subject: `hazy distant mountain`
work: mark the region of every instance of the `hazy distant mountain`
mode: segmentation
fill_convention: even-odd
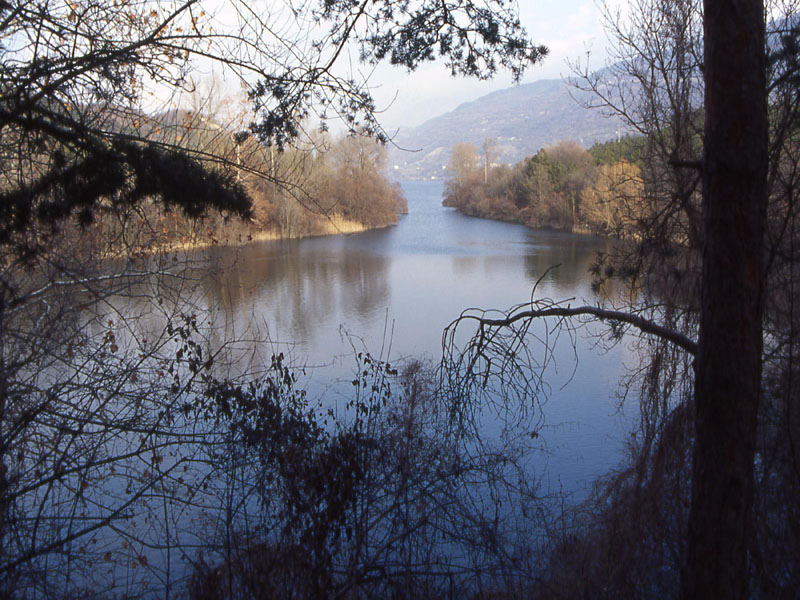
[[[606,117],[601,109],[586,109],[579,102],[591,98],[588,94],[575,89],[561,79],[550,79],[512,87],[491,93],[413,128],[401,130],[394,141],[401,148],[420,151],[406,152],[394,149],[390,152],[389,163],[393,176],[398,179],[445,177],[443,166],[447,164],[452,146],[459,142],[471,142],[480,147],[486,138],[493,138],[497,144],[498,162],[512,164],[527,156],[534,154],[541,148],[563,140],[574,140],[586,146],[616,138],[619,133],[626,133],[620,119]]]

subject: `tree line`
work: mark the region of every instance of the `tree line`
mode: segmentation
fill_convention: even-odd
[[[468,143],[455,144],[451,154],[443,204],[458,209],[468,215],[524,224],[534,228],[550,228],[580,232],[590,232],[618,237],[636,236],[639,221],[644,217],[645,205],[639,200],[645,195],[642,165],[644,139],[640,136],[627,136],[621,140],[597,144],[587,151],[577,143],[565,141],[543,149],[513,166],[489,164],[488,159],[482,160],[477,147]],[[484,143],[484,154],[490,145]]]
[[[252,199],[253,216],[250,222],[243,224],[225,224],[212,216],[206,226],[234,241],[269,236],[290,238],[382,227],[397,223],[398,217],[407,212],[407,203],[399,184],[389,182],[386,175],[387,150],[384,144],[374,138],[356,134],[332,138],[326,134],[315,135],[307,147],[278,149],[261,145],[251,136],[238,140],[234,134],[228,145],[227,152],[240,180]]]
[[[279,147],[261,142],[246,129],[235,129],[248,115],[242,114],[232,123],[221,118],[230,100],[214,99],[211,89],[210,98],[195,100],[196,108],[175,110],[156,115],[139,115],[135,118],[118,119],[114,126],[123,134],[140,136],[156,144],[175,146],[183,151],[213,158],[217,169],[239,186],[249,199],[250,211],[247,218],[232,220],[213,210],[187,215],[177,207],[164,208],[153,202],[142,204],[139,227],[149,229],[152,235],[148,243],[148,249],[172,250],[224,243],[239,244],[255,240],[344,233],[396,224],[399,215],[407,213],[407,204],[399,184],[391,184],[386,177],[386,147],[379,140],[355,132],[334,137],[326,133],[314,133],[301,145]],[[95,232],[100,246],[105,238],[117,235],[113,215],[99,215]],[[109,248],[116,256],[125,249]]]

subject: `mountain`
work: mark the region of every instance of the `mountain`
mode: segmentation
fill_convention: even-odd
[[[514,164],[525,157],[534,154],[541,148],[563,140],[576,140],[587,148],[596,142],[607,141],[627,132],[620,119],[606,116],[601,109],[588,109],[582,105],[592,99],[592,94],[577,89],[561,79],[548,79],[500,90],[459,106],[455,110],[429,120],[416,127],[400,131],[393,141],[400,149],[394,148],[390,151],[389,162],[393,177],[397,179],[426,179],[442,177],[453,145],[459,142],[470,142],[480,148],[486,138],[491,138],[495,141],[496,163]]]

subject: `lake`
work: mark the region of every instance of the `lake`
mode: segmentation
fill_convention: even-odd
[[[397,226],[358,234],[259,243],[240,248],[217,248],[208,253],[218,274],[204,279],[203,292],[216,325],[224,328],[226,337],[252,339],[238,360],[241,371],[257,369],[273,353],[284,352],[295,366],[304,368],[307,377],[303,381],[311,396],[327,395],[331,403],[345,394],[335,382],[350,380],[355,367],[354,352],[365,350],[394,364],[410,357],[439,361],[442,354],[442,331],[466,308],[505,309],[530,299],[532,287],[542,277],[536,296],[557,300],[574,298],[573,305],[597,303],[588,270],[598,251],[609,250],[608,239],[550,231],[534,231],[522,226],[468,217],[441,205],[442,182],[411,182],[403,185],[410,209]],[[579,329],[574,346],[565,336],[556,343],[555,364],[544,373],[549,390],[542,412],[543,459],[538,469],[549,490],[562,490],[583,496],[592,480],[620,462],[627,435],[639,413],[631,398],[620,411],[617,392],[626,365],[635,364],[636,358],[622,343],[610,349],[598,348],[592,334],[603,330]]]
[[[89,340],[83,359],[54,364],[41,377],[52,377],[64,396],[81,427],[42,424],[42,439],[56,439],[55,461],[63,458],[57,445],[62,431],[82,432],[86,423],[100,424],[96,437],[75,434],[68,448],[77,457],[110,455],[110,470],[77,468],[59,480],[58,493],[38,484],[41,475],[31,467],[32,491],[23,501],[31,511],[45,510],[55,536],[67,536],[76,522],[105,522],[109,514],[122,515],[111,527],[100,527],[76,553],[65,553],[55,572],[72,573],[71,561],[86,558],[88,567],[56,585],[90,586],[148,597],[167,597],[186,583],[204,556],[216,565],[261,536],[272,543],[284,531],[280,482],[269,479],[277,471],[260,463],[259,447],[243,443],[242,430],[222,419],[221,405],[203,415],[205,364],[217,380],[257,381],[275,354],[284,353],[319,420],[335,410],[338,426],[349,421],[358,353],[366,352],[397,367],[419,358],[434,367],[443,356],[443,331],[467,309],[505,310],[534,298],[570,301],[574,305],[598,303],[588,272],[598,252],[609,251],[609,240],[471,218],[441,206],[441,182],[405,183],[409,212],[395,227],[349,235],[255,243],[241,247],[214,247],[188,254],[144,256],[158,274],[142,276],[139,265],[100,301],[84,304],[87,291],[65,292],[67,304],[76,304],[74,328]],[[424,396],[403,396],[399,409],[427,421],[413,438],[411,421],[390,404],[370,426],[381,427],[372,439],[386,444],[369,455],[376,479],[362,489],[374,495],[353,505],[354,514],[364,515],[375,558],[393,564],[409,548],[428,548],[462,576],[463,589],[476,589],[466,573],[526,578],[535,576],[536,565],[525,565],[567,495],[567,503],[585,498],[593,481],[620,463],[639,416],[636,399],[618,400],[621,379],[639,360],[627,343],[603,344],[604,326],[592,324],[557,335],[553,322],[537,321],[525,339],[527,354],[548,364],[541,372],[542,393],[511,399],[509,408],[526,408],[513,416],[492,404],[477,406],[474,435],[453,436],[451,413],[432,408],[437,417],[428,420]],[[395,539],[397,508],[423,520],[403,533],[410,545],[376,542]],[[478,554],[484,532],[500,532],[508,543],[498,553]],[[192,370],[184,356],[202,347],[203,358]],[[303,437],[297,456],[313,455]],[[83,503],[74,518],[65,517],[77,502]],[[281,428],[258,429],[267,436]],[[468,328],[455,342],[468,340]],[[490,562],[498,571],[482,572]]]

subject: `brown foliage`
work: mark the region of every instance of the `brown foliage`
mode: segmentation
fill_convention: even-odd
[[[490,177],[486,178],[477,160],[477,151],[462,144],[454,147],[450,163],[459,166],[451,168],[452,177],[446,182],[444,205],[455,207],[469,215],[520,223],[530,226],[571,230],[587,230],[619,237],[634,235],[643,202],[643,187],[638,167],[625,161],[616,164],[596,167],[590,154],[575,142],[562,142],[544,150],[512,167],[492,167]]]

